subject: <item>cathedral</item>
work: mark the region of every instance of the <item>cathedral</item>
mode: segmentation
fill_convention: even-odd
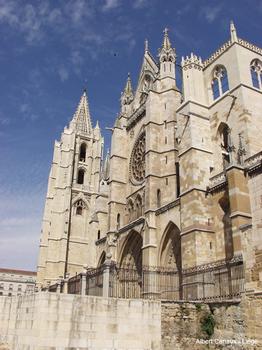
[[[257,290],[262,287],[262,75],[262,49],[238,37],[235,25],[231,22],[229,39],[208,58],[204,60],[192,53],[179,61],[166,29],[157,59],[149,52],[147,40],[137,86],[133,91],[130,75],[121,96],[120,110],[112,129],[111,148],[104,158],[104,140],[99,125],[93,126],[89,109],[87,93],[84,91],[72,120],[62,133],[60,141],[55,141],[53,159],[50,172],[41,234],[37,276],[38,285],[43,287],[67,276],[74,276],[83,271],[83,267],[96,268],[103,265],[108,258],[119,266],[156,266],[177,271],[179,275],[189,269],[237,261],[245,268],[245,290]],[[182,74],[182,87],[178,88],[177,75]]]

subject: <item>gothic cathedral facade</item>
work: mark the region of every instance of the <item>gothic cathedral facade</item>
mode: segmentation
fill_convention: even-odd
[[[181,65],[177,63],[177,57],[166,30],[157,62],[150,53],[146,42],[143,60],[136,91],[133,91],[129,75],[121,99],[121,109],[112,130],[111,149],[103,161],[103,137],[98,125],[92,126],[86,91],[82,96],[70,125],[64,129],[60,141],[55,143],[53,160],[50,173],[41,236],[37,278],[39,284],[44,286],[68,275],[72,276],[82,271],[84,266],[95,267],[102,265],[108,257],[120,265],[172,267],[178,271],[219,261],[229,261],[240,256],[245,267],[246,288],[260,289],[262,285],[262,82],[262,50],[237,36],[235,26],[231,23],[229,40],[205,61],[193,54],[182,59]],[[177,87],[176,66],[180,67],[182,74],[182,90]]]

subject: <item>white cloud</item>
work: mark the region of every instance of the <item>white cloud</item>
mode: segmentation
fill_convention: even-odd
[[[67,69],[63,66],[62,66],[58,68],[58,74],[60,78],[61,81],[64,82],[68,79],[69,75],[69,73]]]
[[[103,7],[102,6],[102,11],[108,11],[118,7],[119,5],[120,7],[120,1],[118,0],[105,0],[105,3]]]
[[[208,23],[212,23],[217,17],[222,9],[223,8],[219,5],[217,6],[207,6],[202,8],[200,12],[200,16],[202,16],[206,19]]]
[[[133,2],[133,6],[135,9],[139,9],[144,7],[148,4],[148,0],[136,0]]]

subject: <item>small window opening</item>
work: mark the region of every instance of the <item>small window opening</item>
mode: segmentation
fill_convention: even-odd
[[[79,200],[76,204],[76,215],[81,215],[83,214],[84,204],[82,200]]]
[[[159,188],[157,191],[157,207],[160,207],[161,205],[161,191]]]
[[[101,236],[100,230],[98,230],[97,235],[97,239],[99,240]]]
[[[117,227],[116,227],[118,231],[120,227],[120,215],[118,212],[117,217]]]
[[[176,187],[177,197],[181,196],[180,195],[180,171],[179,162],[177,162],[175,163],[176,173]]]
[[[82,169],[81,168],[78,172],[77,183],[79,184],[83,184],[84,182],[84,177],[85,171]]]
[[[86,144],[84,143],[82,143],[80,147],[80,154],[79,158],[81,162],[85,162],[86,158]]]

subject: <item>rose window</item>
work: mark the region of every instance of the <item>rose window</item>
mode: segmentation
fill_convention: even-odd
[[[131,159],[131,173],[132,177],[135,181],[140,183],[144,181],[145,177],[145,133],[143,133],[138,139],[135,144],[132,154]]]

